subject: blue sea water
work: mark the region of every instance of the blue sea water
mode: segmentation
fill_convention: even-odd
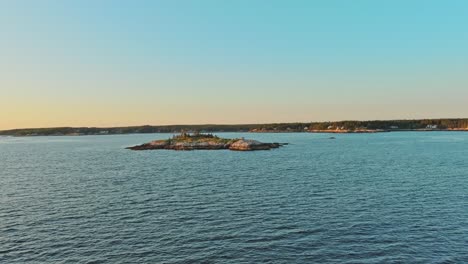
[[[224,137],[246,137],[268,142],[290,142],[288,146],[276,150],[255,152],[209,151],[129,151],[125,147],[171,136],[165,134],[65,137],[0,137],[0,263],[468,263],[468,132],[394,132],[377,134],[341,134],[331,141],[330,135],[301,133],[293,134],[219,134]]]

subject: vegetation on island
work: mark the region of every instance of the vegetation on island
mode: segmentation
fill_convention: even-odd
[[[217,136],[210,133],[201,133],[197,131],[193,133],[182,132],[179,134],[173,135],[173,137],[166,140],[169,144],[182,143],[199,143],[210,142],[222,144],[228,144],[233,142],[239,140],[238,138],[234,139],[229,139],[221,138]]]
[[[185,131],[198,131],[207,133],[220,132],[304,132],[316,131],[337,130],[355,131],[358,130],[379,130],[392,131],[415,130],[422,130],[426,129],[435,130],[468,130],[468,118],[463,119],[432,119],[410,120],[395,120],[351,121],[309,122],[287,123],[255,124],[223,125],[190,125],[146,126],[112,127],[103,128],[93,127],[66,127],[44,128],[17,129],[0,131],[0,135],[19,136],[46,136],[75,135],[98,135],[121,134],[144,133],[179,133]]]

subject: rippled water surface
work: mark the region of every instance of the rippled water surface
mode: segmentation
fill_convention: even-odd
[[[288,142],[292,144],[280,149],[256,152],[206,151],[179,152],[171,151],[128,151],[124,147],[170,136],[166,134],[109,136],[0,138],[0,263],[429,263],[468,263],[468,132],[396,132],[377,134],[354,134],[336,135],[333,141],[325,134],[221,134],[225,137],[246,137],[268,142]]]

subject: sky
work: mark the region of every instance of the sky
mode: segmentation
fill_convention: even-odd
[[[468,117],[468,1],[394,0],[356,0],[352,1],[324,0],[309,1],[245,0],[228,1],[208,0],[122,1],[68,0],[16,1],[0,0],[0,129],[67,126],[109,126],[183,124],[218,124],[393,119]]]

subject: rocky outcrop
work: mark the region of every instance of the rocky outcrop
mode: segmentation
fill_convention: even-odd
[[[195,150],[199,149],[204,150],[202,149],[210,150],[221,149],[225,149],[229,147],[226,144],[214,142],[179,142],[171,143],[165,140],[163,141],[155,141],[132,147],[128,147],[127,149],[136,150],[155,150],[160,149],[183,150]]]
[[[190,137],[183,138],[175,137],[177,139],[159,140],[127,148],[133,150],[156,150],[160,149],[179,150],[214,150],[227,149],[237,151],[269,150],[274,148],[278,148],[287,144],[283,143],[263,143],[255,140],[237,139],[223,139],[216,137],[205,138],[198,136],[194,139]]]
[[[265,150],[268,150],[274,148],[278,148],[285,144],[275,143],[264,143],[254,140],[246,140],[242,139],[236,141],[229,146],[229,150],[242,151]]]

